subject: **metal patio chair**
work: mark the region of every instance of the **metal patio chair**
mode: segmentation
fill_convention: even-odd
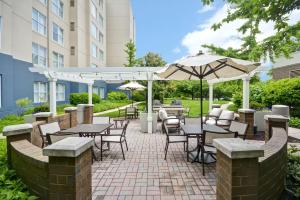
[[[53,123],[42,124],[38,125],[39,131],[40,131],[40,135],[42,139],[42,148],[44,148],[47,142],[47,134],[53,134],[58,133],[62,130],[61,129],[58,122],[51,122]]]

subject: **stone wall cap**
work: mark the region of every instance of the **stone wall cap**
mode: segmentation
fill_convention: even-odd
[[[17,125],[12,125],[4,127],[3,131],[3,135],[5,136],[9,136],[18,135],[26,133],[31,132],[33,128],[32,124],[21,124]]]
[[[58,157],[77,157],[88,149],[92,147],[93,143],[94,142],[92,138],[74,137],[68,137],[49,146],[43,149],[43,155],[47,156]]]
[[[264,152],[263,148],[264,142],[249,140],[243,140],[239,138],[224,138],[220,139],[214,139],[213,141],[213,145],[220,151],[232,159],[251,158],[255,158],[262,157],[264,156]]]
[[[270,120],[280,122],[285,122],[289,121],[289,118],[286,117],[281,115],[265,115],[264,118],[266,120]]]
[[[285,105],[272,105],[272,107],[279,108],[289,108],[289,106]]]
[[[64,111],[76,111],[77,109],[77,107],[68,107],[64,108]]]
[[[85,107],[94,106],[94,104],[78,104],[77,107]]]
[[[51,112],[41,112],[33,114],[33,116],[38,117],[48,117],[53,116],[53,113]]]
[[[238,109],[238,112],[245,113],[254,113],[257,111],[253,109]]]

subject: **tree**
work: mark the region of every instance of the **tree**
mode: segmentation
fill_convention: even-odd
[[[125,67],[132,67],[136,65],[136,48],[134,43],[131,39],[126,45],[126,49],[124,51],[126,52],[127,56],[127,64],[124,64]]]
[[[167,64],[162,58],[159,54],[151,52],[148,53],[143,57],[137,60],[137,64],[140,66],[157,67],[162,67],[166,65]]]
[[[228,15],[220,22],[211,26],[215,30],[221,28],[223,24],[232,22],[236,20],[244,20],[244,23],[239,27],[238,31],[242,33],[243,35],[242,39],[243,43],[240,49],[224,49],[216,47],[213,45],[205,45],[205,47],[216,53],[224,51],[221,55],[228,54],[232,56],[236,55],[240,58],[245,58],[257,61],[261,59],[259,58],[270,56],[271,60],[283,54],[287,57],[299,48],[300,42],[300,21],[299,21],[292,25],[288,24],[289,16],[291,12],[300,8],[300,0],[245,0],[227,0],[228,3],[232,5],[233,9],[228,10]],[[257,35],[261,33],[260,26],[263,23],[274,23],[274,28],[275,32],[274,35],[268,37],[258,42]],[[208,5],[214,2],[214,0],[202,0],[204,5]]]

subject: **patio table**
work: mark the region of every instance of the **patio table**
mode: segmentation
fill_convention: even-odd
[[[188,152],[191,157],[193,160],[193,162],[199,162],[201,163],[200,153],[203,148],[204,148],[205,142],[205,138],[206,132],[214,133],[219,134],[226,134],[230,132],[228,131],[215,125],[213,125],[203,124],[203,130],[201,129],[201,125],[188,124],[182,125],[181,124],[181,129],[182,129],[185,135],[187,135],[187,138],[197,137],[197,144],[196,148],[191,151]],[[215,159],[210,156],[210,154],[204,153],[204,163],[208,164],[216,161],[215,160]]]

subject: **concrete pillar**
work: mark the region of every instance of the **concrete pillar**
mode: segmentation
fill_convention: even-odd
[[[50,112],[53,113],[54,117],[56,114],[56,87],[57,79],[54,79],[50,78],[49,81],[49,90],[50,88],[49,100]]]
[[[148,114],[147,118],[148,124],[148,133],[152,133],[153,132],[152,127],[153,129],[152,124],[152,120],[153,122],[152,115],[152,89],[153,82],[152,80],[148,80]]]
[[[289,118],[286,117],[281,115],[266,115],[264,116],[265,124],[265,140],[266,142],[269,141],[272,136],[272,129],[275,127],[281,128],[285,129],[286,133],[288,133],[288,127]]]
[[[51,122],[53,118],[53,113],[51,112],[41,112],[39,113],[35,113],[33,116],[35,117],[36,121],[45,121],[47,123]]]
[[[92,98],[93,94],[93,84],[88,84],[88,104],[93,104]]]
[[[43,149],[43,155],[49,157],[49,199],[71,199],[78,200],[85,199],[89,200],[92,199],[92,189],[91,185],[92,181],[92,172],[91,168],[92,164],[92,152],[93,138],[86,138],[70,137],[64,139],[49,146]]]
[[[240,109],[238,110],[239,116],[239,122],[243,123],[248,124],[248,128],[246,134],[246,138],[248,139],[252,139],[254,136],[254,113],[257,111],[250,109]]]
[[[64,109],[65,113],[68,113],[70,116],[70,127],[74,127],[77,126],[77,107],[68,107]]]
[[[216,181],[217,195],[217,200],[247,199],[258,199],[259,179],[259,162],[258,158],[264,156],[264,151],[262,148],[263,143],[254,141],[251,142],[243,140],[239,138],[228,138],[224,139],[216,139],[212,142],[217,149],[217,153],[216,174],[217,174]]]
[[[209,111],[213,110],[212,109],[213,103],[213,98],[214,100],[213,95],[213,83],[209,83]]]
[[[250,88],[250,79],[252,78],[248,77],[244,77],[246,78],[243,78],[243,109],[249,109],[249,104]]]
[[[31,142],[31,135],[33,128],[32,124],[19,124],[21,125],[16,125],[8,126],[4,127],[3,131],[3,135],[6,136],[7,142],[7,158],[9,167],[11,167],[11,142],[22,140],[29,140],[27,141]]]

